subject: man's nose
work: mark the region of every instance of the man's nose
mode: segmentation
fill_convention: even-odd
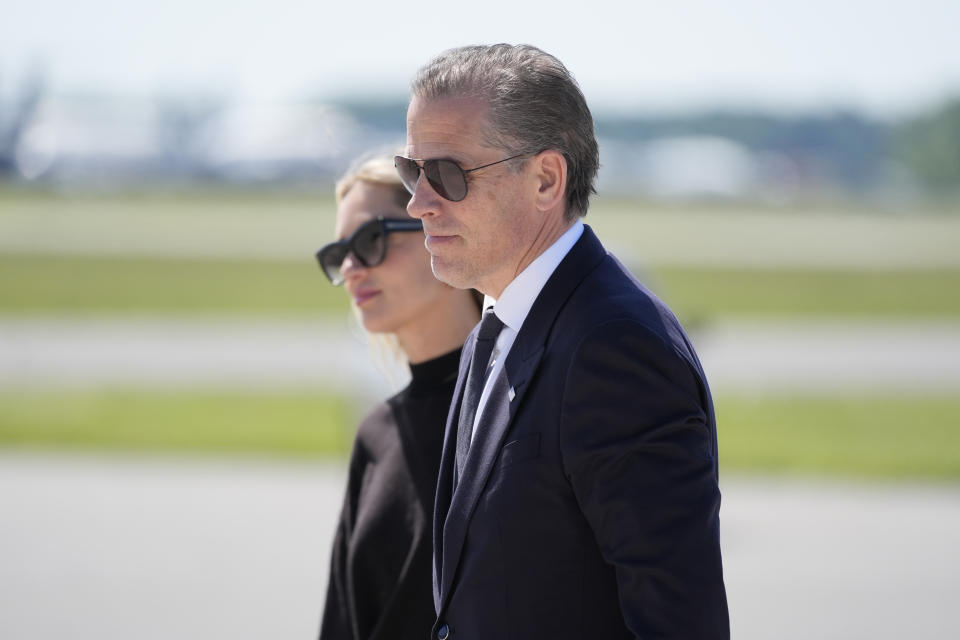
[[[434,215],[438,212],[440,203],[440,198],[421,171],[411,198],[407,205],[407,210],[410,215],[415,218],[420,219],[426,216]]]

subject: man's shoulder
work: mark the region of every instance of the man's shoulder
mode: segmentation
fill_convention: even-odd
[[[706,378],[692,343],[673,311],[653,292],[639,281],[612,256],[608,255],[581,283],[558,313],[547,348],[553,353],[561,371],[592,371],[598,362],[603,362],[615,376],[624,376],[640,367],[654,366],[674,372],[675,379],[706,389]]]
[[[646,327],[649,331],[666,339],[682,329],[673,311],[649,288],[637,278],[612,254],[608,255],[588,274],[574,291],[558,315],[558,323],[572,323],[582,332],[591,332],[596,328],[618,321]]]
[[[583,235],[546,284],[525,322],[530,325],[525,338],[528,350],[545,343],[548,349],[568,350],[577,348],[588,337],[601,340],[608,334],[614,340],[626,330],[644,339],[653,339],[666,344],[689,359],[695,359],[688,339],[675,315],[665,303],[636,277],[612,254],[607,251],[589,227],[585,227]]]
[[[594,306],[594,315],[605,311],[637,314],[641,315],[663,309],[672,314],[664,303],[613,254],[606,250],[600,240],[593,232],[591,228],[587,226],[581,239],[569,256],[573,264],[578,265],[571,268],[569,275],[573,275],[578,282],[571,292],[571,301]]]

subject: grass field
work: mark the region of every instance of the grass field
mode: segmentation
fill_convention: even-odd
[[[8,448],[40,448],[297,456],[344,456],[354,435],[350,432],[358,417],[346,398],[326,394],[282,393],[255,394],[235,392],[138,392],[101,390],[86,391],[37,391],[0,394],[0,446]]]
[[[798,269],[771,267],[765,269],[724,267],[701,268],[685,267],[659,267],[651,271],[654,287],[662,289],[661,296],[685,319],[733,316],[739,318],[834,316],[875,320],[882,318],[914,319],[927,318],[960,318],[960,270],[888,270]]]
[[[330,285],[312,258],[299,262],[284,261],[224,259],[220,260],[78,256],[49,256],[0,254],[0,313],[91,313],[159,312],[186,313],[195,312],[250,313],[343,313],[347,308],[347,298],[343,291]]]
[[[887,478],[960,479],[960,395],[865,395],[857,394],[846,396],[720,396],[717,400],[718,430],[722,463],[726,469]]]
[[[341,457],[348,452],[358,414],[341,398],[307,393],[171,393],[99,390],[83,392],[0,393],[0,446],[7,448],[44,448],[223,454],[249,454],[294,457]],[[719,397],[717,403],[722,470],[799,473],[868,478],[960,480],[960,433],[955,416],[960,415],[960,397],[952,396],[789,396]]]
[[[344,313],[348,306],[344,292],[329,285],[310,258],[297,262],[283,260],[189,259],[0,254],[0,313],[117,313],[136,312],[289,314],[294,313]],[[639,274],[685,319],[725,316],[744,317],[799,315],[907,318],[960,318],[960,269],[860,270],[829,268],[768,268],[659,266]]]

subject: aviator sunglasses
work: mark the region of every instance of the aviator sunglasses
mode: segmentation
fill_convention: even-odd
[[[362,265],[369,268],[383,263],[387,253],[387,238],[390,233],[419,231],[423,228],[421,220],[409,219],[392,219],[379,217],[358,227],[348,238],[327,244],[315,254],[320,267],[332,284],[336,286],[343,284],[344,280],[342,265],[347,256],[351,252]]]
[[[448,159],[438,159],[418,160],[399,156],[395,156],[395,166],[404,185],[411,194],[415,191],[421,169],[428,182],[438,195],[450,201],[459,202],[467,196],[467,185],[466,174],[514,159],[529,154],[519,154],[497,161],[469,169],[463,169],[455,161]]]

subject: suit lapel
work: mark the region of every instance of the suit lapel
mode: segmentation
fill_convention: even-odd
[[[518,363],[509,371],[505,368],[495,380],[481,418],[482,429],[478,427],[464,465],[464,472],[453,494],[448,513],[442,528],[442,548],[437,549],[437,555],[442,556],[441,594],[448,594],[459,560],[470,519],[496,460],[511,421],[519,405],[528,381],[533,374],[543,353],[541,349],[528,359]],[[511,402],[511,388],[514,396]],[[445,482],[441,474],[440,482]]]
[[[468,366],[472,356],[474,342],[472,332],[467,339],[462,352],[458,377],[447,418],[436,493],[433,523],[433,540],[434,546],[433,563],[433,591],[435,607],[440,607],[440,593],[439,588],[442,574],[441,560],[444,546],[443,529],[451,504],[455,466],[457,425],[459,421],[460,407],[464,392]]]

